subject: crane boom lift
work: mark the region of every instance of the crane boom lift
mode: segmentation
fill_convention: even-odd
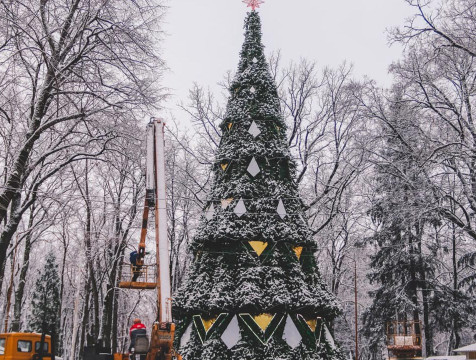
[[[175,325],[172,320],[172,307],[169,254],[169,244],[167,228],[166,195],[165,156],[164,122],[160,120],[154,120],[155,156],[155,230],[157,251],[156,254],[157,258],[158,308],[158,318],[152,329],[150,349],[146,360],[171,360],[174,358],[181,359],[180,355],[176,355],[173,347],[173,343],[175,331]]]
[[[175,325],[172,318],[172,303],[170,269],[169,250],[170,245],[168,237],[167,224],[166,197],[165,154],[164,121],[159,119],[152,119],[147,128],[146,144],[147,148],[146,171],[146,192],[140,242],[138,247],[136,264],[131,266],[131,275],[145,268],[145,282],[131,280],[119,283],[121,288],[136,289],[157,289],[157,296],[158,314],[152,329],[149,349],[146,360],[182,360],[181,356],[175,353],[173,346],[175,331]],[[148,225],[149,209],[153,209],[155,217],[156,263],[156,277],[155,282],[147,282],[147,267],[144,263]]]
[[[170,271],[169,242],[167,228],[166,193],[165,160],[164,122],[160,120],[156,120],[155,125],[155,143],[156,165],[155,170],[156,176],[156,209],[155,214],[156,232],[158,279],[158,289],[159,311],[158,318],[159,322],[171,322],[171,296]]]
[[[136,262],[137,266],[144,266],[147,230],[148,226],[149,209],[155,207],[155,190],[156,186],[155,177],[155,157],[154,153],[155,149],[155,126],[152,122],[147,125],[146,140],[147,151],[146,154],[146,196],[144,206],[143,217],[140,241],[138,248],[138,256]]]

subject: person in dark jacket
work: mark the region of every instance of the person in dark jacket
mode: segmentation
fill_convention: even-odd
[[[140,276],[142,267],[141,265],[137,265],[138,256],[139,256],[138,252],[136,251],[134,251],[130,253],[130,262],[132,266],[133,277],[132,278],[132,282],[136,282]]]

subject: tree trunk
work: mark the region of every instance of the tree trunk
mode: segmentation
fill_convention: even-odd
[[[84,292],[86,294],[84,302],[83,311],[83,315],[81,325],[81,335],[79,345],[80,346],[79,357],[81,360],[83,357],[84,352],[84,348],[86,341],[87,332],[87,328],[89,317],[90,309],[89,305],[90,299],[90,288],[91,284],[90,282],[90,278],[89,276],[86,282]]]
[[[425,287],[422,291],[423,313],[423,326],[425,338],[425,352],[424,356],[428,356],[433,355],[433,334],[429,320],[430,316],[429,303],[428,305],[429,299],[429,291]],[[422,269],[421,273],[422,283],[426,285],[426,275]]]
[[[410,252],[409,250],[410,260],[410,278],[411,282],[409,288],[410,296],[414,307],[413,314],[413,321],[420,321],[419,310],[419,304],[417,290],[417,274],[415,260],[414,258],[415,254],[415,250],[413,240],[413,235],[411,229],[409,227],[407,237],[408,235],[408,241]]]
[[[70,358],[71,360],[75,360],[76,358],[76,350],[78,338],[79,320],[79,311],[80,297],[81,279],[79,276],[77,282],[77,287],[75,297],[73,313],[72,335],[71,340]]]
[[[63,329],[63,327],[65,320],[63,317],[63,307],[64,285],[64,281],[66,265],[66,260],[68,247],[65,240],[64,242],[63,255],[61,271],[60,282],[60,289],[59,294],[60,296],[59,307],[60,329]],[[57,335],[57,349],[58,353],[63,353],[63,340],[64,334],[61,330]],[[63,232],[63,241],[65,235]]]
[[[99,327],[100,323],[99,310],[99,297],[98,288],[95,276],[94,259],[91,241],[92,235],[92,215],[91,204],[89,194],[88,169],[88,163],[86,160],[85,175],[85,188],[83,196],[86,204],[86,224],[85,233],[86,255],[89,278],[88,282],[93,299],[94,314],[92,326],[92,336],[97,340],[99,336]]]
[[[433,335],[431,327],[429,321],[430,316],[429,303],[429,285],[426,280],[426,274],[424,268],[424,264],[422,248],[423,236],[423,225],[417,223],[415,226],[417,238],[418,261],[418,265],[420,276],[420,286],[422,289],[423,317],[423,327],[425,339],[424,346],[424,351],[423,356],[428,356],[432,355],[433,349]]]
[[[117,339],[118,335],[118,310],[119,306],[118,299],[118,290],[116,286],[114,290],[113,313],[112,314],[113,318],[112,319],[112,335],[111,333],[112,339],[111,343],[112,351],[116,352],[118,347],[118,343]]]
[[[56,355],[57,351],[57,335],[55,330],[54,329],[51,335],[51,360],[55,360]]]
[[[112,342],[111,340],[113,323],[114,313],[114,302],[115,302],[118,268],[121,252],[122,242],[119,238],[120,234],[120,219],[118,215],[119,210],[116,206],[115,217],[115,237],[114,246],[110,245],[108,250],[109,256],[110,269],[106,291],[106,295],[104,301],[103,310],[102,327],[101,332],[103,336],[104,346],[108,348],[112,346]],[[120,208],[120,196],[118,202]]]
[[[92,336],[96,339],[98,339],[99,335],[100,320],[99,311],[99,296],[97,284],[95,277],[95,274],[91,271],[90,270],[90,282],[91,286],[90,290],[93,298],[94,314],[93,312],[94,318],[93,316],[92,331]],[[94,268],[91,265],[91,270]]]
[[[456,225],[452,222],[452,251],[453,283],[453,302],[457,303],[456,294],[459,289],[458,284],[458,273],[457,250],[457,246]],[[449,344],[448,355],[451,354],[453,349],[460,347],[461,338],[459,334],[460,329],[459,326],[458,316],[455,312],[453,320],[452,332],[451,332]]]
[[[1,297],[3,287],[3,283],[5,272],[6,262],[2,263],[4,264],[0,264],[0,295]]]
[[[102,319],[103,326],[102,333],[104,344],[104,346],[108,348],[111,347],[112,320],[113,316],[114,306],[114,283],[111,283],[112,279],[110,277],[106,290],[106,295],[104,300],[103,311],[103,321]],[[111,277],[113,276],[111,273]]]
[[[25,238],[25,246],[24,251],[23,262],[17,287],[17,291],[15,292],[14,319],[12,323],[12,332],[19,332],[21,329],[21,324],[22,306],[27,274],[28,273],[30,256],[33,225],[35,208],[35,204],[33,204],[30,211],[30,216],[28,226],[28,233]]]
[[[5,227],[0,236],[0,268],[5,269],[5,267],[7,252],[14,234],[17,230],[21,219],[21,215],[18,211],[20,206],[21,198],[21,194],[17,193],[14,198],[11,204],[10,214],[10,218],[8,219],[8,223]],[[2,275],[0,278],[0,289],[2,288],[4,277],[4,271],[2,271]]]

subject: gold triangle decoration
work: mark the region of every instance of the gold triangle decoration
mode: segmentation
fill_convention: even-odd
[[[262,254],[268,246],[268,244],[267,242],[257,241],[249,241],[249,243],[250,245],[257,254],[259,256],[263,255]]]
[[[221,203],[222,209],[226,209],[231,203],[234,199],[235,198],[227,198],[229,199],[225,199],[221,200]]]
[[[233,128],[233,123],[229,122],[231,123],[228,123],[227,128],[228,126],[228,130],[231,130],[232,126]]]
[[[212,318],[206,319],[208,318],[201,317],[201,320],[206,331],[208,334],[208,332],[215,322],[217,321],[218,317]]]
[[[258,315],[252,317],[256,323],[261,329],[263,332],[267,329],[274,317],[274,315],[267,313],[266,313]]]
[[[314,334],[315,333],[317,328],[317,324],[318,320],[316,319],[308,319],[310,320],[306,320],[306,322],[308,326],[311,330]]]
[[[225,163],[221,164],[221,167],[223,171],[227,171],[226,170],[229,164],[228,163]]]
[[[267,344],[270,339],[279,327],[285,318],[285,314],[274,314],[265,313],[256,315],[246,314],[238,314],[245,326],[244,330],[247,331],[257,339],[263,344]]]
[[[293,248],[292,248],[295,253],[295,254],[299,261],[301,258],[301,256],[303,251],[303,247],[301,246],[293,246]]]
[[[193,321],[195,325],[195,328],[202,343],[203,344],[215,334],[217,330],[219,331],[223,323],[226,319],[228,315],[227,313],[221,313],[221,314],[209,317],[204,317],[200,315],[193,315]]]

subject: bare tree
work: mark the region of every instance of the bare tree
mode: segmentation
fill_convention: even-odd
[[[208,167],[196,157],[201,155],[197,150],[193,140],[185,134],[181,134],[177,125],[171,124],[167,127],[167,156],[166,160],[167,176],[169,235],[171,242],[172,285],[175,291],[181,285],[185,271],[190,263],[191,257],[188,249],[204,205],[204,198],[210,177],[207,173]]]
[[[423,41],[436,50],[450,47],[464,52],[471,57],[476,57],[476,4],[470,0],[448,0],[443,2],[439,2],[432,0],[404,0],[416,10],[416,14],[407,22],[406,26],[402,28],[394,29],[392,40],[401,42],[410,43],[417,38]]]
[[[358,97],[362,85],[358,84],[352,80],[352,67],[344,64],[335,70],[325,68],[320,76],[317,72],[315,64],[302,60],[298,65],[293,64],[281,71],[281,77],[278,76],[279,91],[284,114],[290,129],[288,138],[291,149],[299,165],[297,180],[303,190],[303,195],[309,209],[310,224],[315,234],[326,228],[341,211],[341,205],[346,191],[361,172],[365,162],[365,151],[359,142],[359,129],[364,125],[365,121]],[[279,64],[273,64],[271,68],[277,68]],[[279,56],[274,56],[275,61],[279,61]]]
[[[0,221],[3,225],[0,243],[0,265],[4,263],[6,251],[19,222],[18,208],[15,204],[28,182],[36,184],[32,194],[39,189],[42,183],[72,161],[97,154],[97,147],[93,143],[104,143],[121,131],[123,125],[140,117],[143,112],[153,108],[160,99],[160,92],[156,85],[162,64],[157,54],[155,42],[159,37],[159,27],[162,7],[154,1],[142,0],[131,3],[115,0],[99,1],[95,0],[79,1],[31,1],[7,0],[0,3],[0,27],[8,30],[4,40],[5,44],[0,50],[0,119],[3,129],[0,139],[1,144],[7,151],[1,159],[3,169],[3,184],[0,190]],[[47,168],[40,176],[36,170],[40,167]]]

